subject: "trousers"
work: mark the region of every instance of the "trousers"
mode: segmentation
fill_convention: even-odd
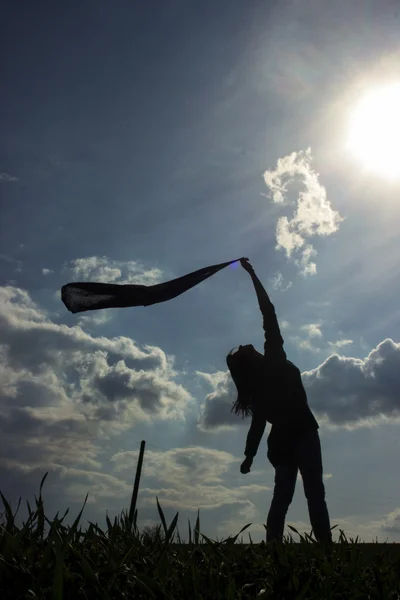
[[[323,481],[323,472],[321,446],[318,430],[311,430],[301,435],[294,445],[293,456],[289,461],[275,465],[275,482],[273,496],[267,519],[267,543],[273,540],[282,541],[286,515],[294,495],[298,471],[300,470],[303,482],[304,491],[307,501],[310,520],[315,537],[318,542],[331,544],[332,540],[329,515],[325,498],[325,489]]]

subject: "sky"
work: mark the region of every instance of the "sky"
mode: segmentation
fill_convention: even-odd
[[[193,526],[200,509],[200,531],[215,540],[234,535],[250,522],[242,541],[262,542],[274,484],[274,470],[266,458],[268,425],[249,474],[240,473],[250,421],[230,412],[236,393],[224,360],[231,347],[249,343],[263,349],[262,320],[252,282],[243,268],[226,268],[181,296],[159,305],[70,314],[61,301],[61,285],[74,281],[156,284],[204,267],[247,256],[274,302],[289,359],[301,369],[310,406],[320,425],[326,497],[335,542],[341,528],[347,536],[367,542],[400,542],[399,419],[400,415],[399,262],[400,183],[366,167],[345,146],[350,115],[363,93],[393,80],[400,71],[399,12],[395,2],[242,1],[180,0],[139,2],[94,0],[38,3],[16,0],[2,3],[0,25],[2,95],[0,117],[0,490],[15,510],[21,496],[17,522],[25,521],[44,474],[49,472],[42,491],[47,518],[69,511],[64,524],[72,524],[89,494],[81,520],[83,529],[90,520],[105,528],[106,511],[111,519],[129,509],[141,439],[146,441],[137,505],[139,529],[159,523],[156,496],[169,524],[177,512],[180,537],[188,541],[188,519]],[[302,533],[312,531],[300,474],[286,522]]]

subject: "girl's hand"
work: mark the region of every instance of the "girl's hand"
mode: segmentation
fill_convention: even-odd
[[[251,464],[252,466],[253,459],[249,457],[246,457],[246,458],[243,462],[240,468],[241,473],[244,474],[246,474],[251,471],[250,470]]]
[[[252,266],[249,262],[248,258],[241,258],[240,261],[242,267],[249,273],[255,272]]]

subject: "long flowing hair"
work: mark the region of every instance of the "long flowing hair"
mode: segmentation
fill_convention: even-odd
[[[230,412],[234,411],[236,415],[242,414],[242,419],[246,416],[252,415],[252,395],[250,383],[252,375],[252,359],[244,356],[234,348],[228,354],[226,358],[227,365],[233,380],[236,386],[238,394],[237,398],[232,407]]]

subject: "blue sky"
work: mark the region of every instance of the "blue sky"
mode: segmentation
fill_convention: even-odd
[[[364,90],[392,80],[399,71],[398,13],[394,2],[283,2],[239,1],[101,2],[5,2],[1,10],[2,94],[0,158],[1,219],[0,224],[0,372],[1,490],[14,507],[22,495],[21,519],[26,517],[26,499],[32,501],[44,472],[49,471],[43,493],[48,517],[71,508],[65,522],[72,522],[90,492],[82,519],[105,525],[105,510],[111,517],[129,507],[141,439],[147,440],[137,507],[140,527],[158,522],[157,495],[169,522],[179,510],[178,527],[183,540],[200,507],[201,531],[214,539],[237,533],[247,522],[253,541],[261,541],[272,494],[274,472],[266,457],[268,426],[249,475],[239,473],[250,421],[229,412],[236,395],[226,372],[225,355],[236,344],[252,343],[262,350],[262,322],[251,280],[242,269],[227,268],[173,301],[145,308],[119,309],[71,315],[59,298],[61,285],[76,280],[155,284],[209,265],[248,256],[275,304],[289,358],[301,368],[311,407],[320,424],[327,502],[336,541],[339,529],[364,541],[400,541],[400,481],[398,477],[400,356],[399,327],[399,184],[365,170],[344,148],[349,111]],[[309,533],[311,528],[300,477],[286,523]]]

